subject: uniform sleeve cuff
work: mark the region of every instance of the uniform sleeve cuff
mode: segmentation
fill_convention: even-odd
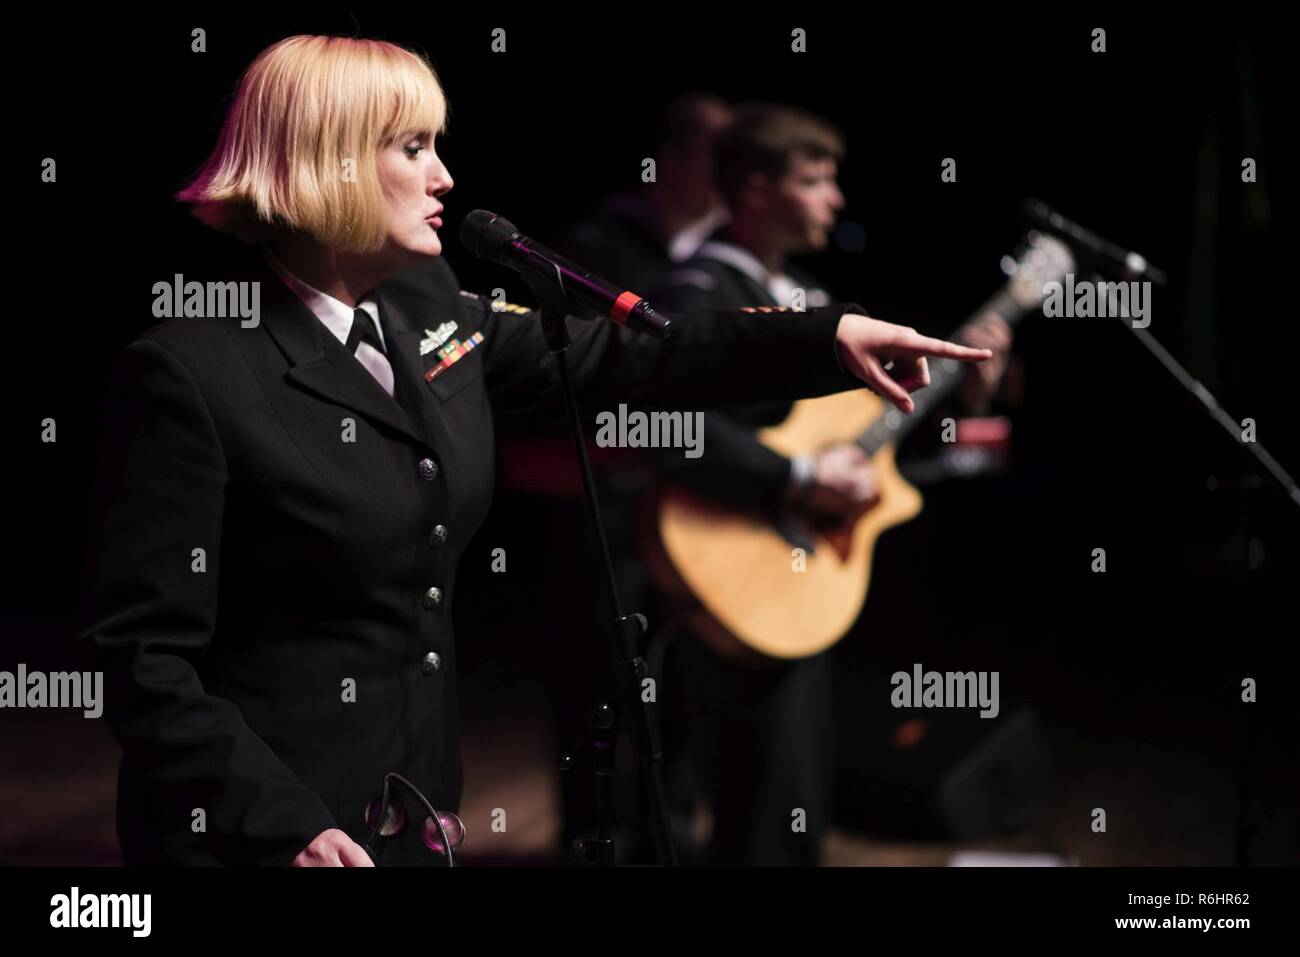
[[[784,492],[784,497],[787,501],[796,502],[802,500],[810,490],[814,482],[816,474],[816,468],[814,456],[810,454],[803,454],[790,459],[790,474]]]

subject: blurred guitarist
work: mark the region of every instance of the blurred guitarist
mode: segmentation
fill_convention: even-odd
[[[812,865],[820,862],[820,840],[828,824],[832,767],[830,652],[798,660],[743,664],[717,657],[702,640],[690,637],[677,643],[670,679],[679,686],[694,770],[712,806],[713,834],[710,862],[719,865]],[[715,176],[732,218],[687,261],[669,273],[651,298],[663,310],[685,314],[715,308],[792,308],[799,290],[809,310],[834,300],[818,280],[788,262],[788,257],[823,250],[845,201],[837,183],[838,166],[844,155],[843,135],[826,121],[795,108],[753,103],[739,108],[732,124],[719,135],[715,152]],[[661,456],[663,472],[680,484],[734,506],[793,505],[830,516],[844,516],[871,506],[879,497],[871,461],[856,445],[846,444],[791,460],[760,443],[757,430],[784,421],[793,406],[780,403],[704,414],[704,456],[690,460],[678,454]],[[1000,386],[1011,342],[1010,326],[991,313],[960,329],[954,339],[995,351],[994,359],[971,368],[958,396],[965,412],[982,413]]]

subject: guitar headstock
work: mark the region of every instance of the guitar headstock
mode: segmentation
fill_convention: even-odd
[[[1008,277],[1005,287],[987,305],[1009,325],[1014,325],[1023,317],[1039,308],[1047,295],[1044,286],[1050,282],[1061,282],[1075,267],[1074,257],[1069,247],[1057,238],[1037,231],[1030,231],[1017,249],[1017,256],[1003,256],[1002,270]],[[915,397],[917,415],[912,420],[918,420],[939,403],[961,378],[966,367],[956,360],[945,359],[931,365],[931,385]],[[906,426],[902,414],[889,409],[881,418],[887,428],[897,430],[899,438]]]
[[[1074,256],[1067,245],[1055,237],[1041,233],[1035,230],[1028,233],[1023,244],[1018,248],[1016,257],[1005,256],[1002,264],[1003,272],[1008,276],[1007,291],[1025,312],[1038,308],[1047,295],[1044,288],[1047,283],[1063,281],[1065,275],[1075,268]]]

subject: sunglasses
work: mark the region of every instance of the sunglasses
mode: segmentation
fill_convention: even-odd
[[[385,775],[382,795],[368,804],[365,813],[365,823],[372,829],[363,847],[373,859],[377,857],[374,849],[376,838],[393,838],[405,832],[408,821],[407,813],[400,799],[394,794],[392,784],[406,789],[428,813],[422,825],[421,838],[427,849],[445,856],[445,866],[455,866],[455,854],[464,842],[465,828],[459,817],[453,812],[437,811],[414,784],[399,774],[391,771]]]

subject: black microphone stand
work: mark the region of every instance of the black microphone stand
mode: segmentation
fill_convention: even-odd
[[[619,735],[625,731],[630,735],[648,805],[657,862],[668,867],[679,864],[670,836],[668,811],[662,776],[662,750],[652,724],[648,706],[641,696],[641,682],[648,674],[647,666],[639,651],[638,641],[647,629],[647,619],[639,613],[625,614],[619,593],[566,356],[570,341],[565,320],[571,310],[561,277],[526,272],[521,275],[537,298],[544,336],[558,368],[567,415],[575,443],[589,514],[595,531],[606,587],[614,617],[609,637],[613,645],[613,678],[614,700],[597,700],[588,711],[586,737],[594,748],[593,770],[596,795],[597,837],[578,841],[578,856],[600,866],[612,866],[616,858],[612,824],[613,788]],[[573,766],[573,756],[582,743],[561,757],[561,767],[567,771]]]
[[[1212,393],[1189,373],[1159,342],[1146,328],[1133,325],[1130,320],[1124,324],[1182,387],[1199,401],[1209,416],[1231,436],[1234,444],[1245,449],[1255,460],[1261,471],[1271,476],[1280,488],[1296,505],[1300,507],[1300,486],[1258,442],[1241,442],[1240,437],[1240,425],[1226,412]],[[1095,274],[1091,277],[1094,282],[1104,281],[1100,275]],[[1257,485],[1259,482],[1249,482],[1245,485]],[[1132,320],[1129,315],[1121,319]]]
[[[1300,506],[1300,486],[1262,445],[1256,442],[1242,442],[1240,438],[1241,425],[1226,412],[1213,394],[1187,371],[1155,338],[1147,328],[1134,325],[1130,316],[1120,316],[1123,323],[1184,390],[1196,398],[1212,420],[1219,424],[1237,446],[1246,450],[1258,466],[1258,471],[1246,467],[1237,480],[1214,485],[1239,493],[1244,527],[1243,556],[1243,607],[1250,608],[1249,593],[1253,576],[1251,553],[1253,537],[1258,527],[1259,492],[1266,486],[1260,473],[1270,475],[1276,485],[1295,505]],[[1252,814],[1252,765],[1257,727],[1252,710],[1248,709],[1243,718],[1240,738],[1238,794],[1239,808],[1236,830],[1236,857],[1238,866],[1250,865],[1250,847],[1257,827]],[[1253,628],[1246,627],[1237,639],[1248,660],[1252,660]],[[1094,272],[1090,278],[1096,283],[1104,278]]]

